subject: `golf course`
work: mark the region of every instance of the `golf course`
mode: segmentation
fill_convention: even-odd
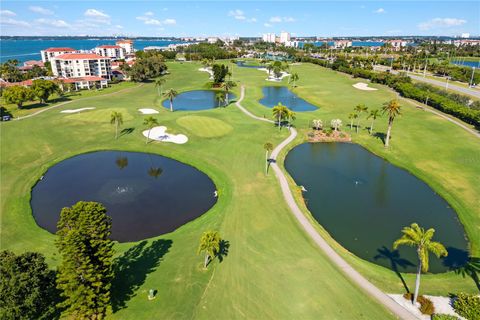
[[[296,146],[306,142],[314,119],[321,119],[326,127],[333,118],[343,120],[341,131],[351,136],[352,142],[423,181],[456,212],[456,217],[463,230],[469,256],[480,257],[480,139],[460,126],[428,111],[428,107],[400,98],[401,115],[395,119],[389,148],[385,148],[383,141],[388,122],[387,115],[375,119],[375,134],[370,134],[368,128],[371,121],[362,116],[358,131],[349,127],[349,115],[357,104],[363,104],[373,111],[398,96],[393,90],[378,84],[368,83],[368,87],[378,90],[361,90],[353,85],[366,80],[355,79],[348,75],[307,63],[291,63],[288,72],[300,76],[295,87],[290,87],[287,76],[278,82],[266,81],[267,73],[260,69],[243,67],[225,60],[232,72],[230,78],[236,85],[231,91],[235,96],[228,106],[195,111],[179,110],[171,112],[153,82],[116,84],[102,91],[83,92],[68,102],[53,102],[46,107],[18,110],[12,105],[5,106],[13,115],[25,118],[1,123],[0,193],[1,247],[15,252],[36,251],[45,255],[51,268],[58,266],[61,259],[55,247],[55,235],[38,226],[32,213],[30,192],[36,183],[41,183],[49,168],[77,155],[98,151],[138,152],[159,155],[190,165],[207,175],[216,187],[217,202],[207,212],[169,233],[134,242],[115,242],[115,277],[112,287],[111,319],[319,319],[395,319],[394,315],[349,279],[314,242],[291,213],[273,170],[265,173],[265,143],[269,142],[275,147],[290,135],[288,128],[248,117],[235,103],[244,94],[241,106],[257,117],[274,120],[271,109],[260,104],[263,86],[286,86],[298,96],[319,109],[296,113],[293,125],[299,133],[278,155],[277,164],[286,176],[297,205],[316,230],[340,256],[369,281],[386,293],[405,294],[405,284],[413,291],[415,273],[400,273],[358,257],[337,242],[309,211],[301,190],[284,166],[285,156]],[[195,62],[167,62],[169,73],[164,76],[163,91],[172,88],[180,93],[195,90],[209,90],[209,73],[200,71],[202,64]],[[422,274],[421,293],[446,296],[455,292],[479,293],[471,277],[463,277],[450,270],[446,272]],[[180,144],[145,139],[145,115],[138,112],[142,108],[156,109],[159,113],[151,115],[173,135],[186,135],[188,142]],[[207,269],[203,269],[203,256],[197,254],[199,239],[207,230],[217,230],[227,245],[222,256],[214,259]],[[110,119],[111,112],[121,112],[123,120],[117,140]],[[349,193],[338,194],[338,202],[349,201]],[[156,291],[155,300],[146,299],[150,289]],[[84,109],[75,113],[60,113],[67,110]],[[372,227],[371,233],[382,232]],[[81,182],[70,180],[72,186]],[[401,237],[401,227],[395,236]]]

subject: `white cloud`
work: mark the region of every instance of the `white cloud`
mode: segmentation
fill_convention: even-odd
[[[31,11],[39,14],[46,15],[53,15],[54,13],[53,11],[39,6],[30,6],[29,9]]]
[[[435,18],[428,21],[420,23],[417,27],[421,30],[428,30],[436,28],[447,28],[456,26],[460,26],[466,23],[467,23],[467,21],[463,19],[451,18]]]
[[[86,16],[86,21],[83,21],[84,23],[89,24],[103,24],[110,25],[111,23],[110,16],[107,14],[99,10],[95,9],[87,9],[84,13],[85,18]]]
[[[0,10],[0,16],[16,16],[16,13],[12,11],[8,10]]]
[[[257,19],[255,18],[251,18],[246,21],[250,22],[257,22]]]
[[[273,26],[269,23],[264,23],[264,26],[267,27],[271,27]]]
[[[61,28],[69,28],[72,26],[63,20],[59,20],[47,19],[42,18],[40,19],[36,19],[35,21],[36,23],[52,27]]]
[[[162,23],[166,25],[174,25],[176,24],[176,20],[174,19],[169,18],[162,21]]]
[[[145,12],[144,15],[145,16],[152,16],[155,14],[151,11],[147,11],[149,12]]]
[[[110,16],[106,14],[101,11],[94,9],[87,9],[84,14],[87,17],[99,19],[109,19],[110,17]]]
[[[272,17],[268,20],[272,23],[278,23],[282,21],[282,18],[278,16],[273,16],[275,17]]]
[[[30,25],[28,22],[20,20],[18,20],[10,18],[5,18],[0,20],[0,24],[3,25],[9,26],[24,27],[30,27]]]
[[[243,11],[238,9],[234,9],[236,10],[231,10],[228,12],[228,16],[231,16],[238,20],[246,20],[246,19],[245,15]]]
[[[114,27],[118,29],[122,29],[125,28],[121,25],[115,25]]]
[[[144,22],[144,24],[149,25],[155,25],[159,26],[164,25],[174,25],[176,24],[176,20],[171,18],[168,18],[162,21],[155,18],[154,18],[150,15],[145,14],[144,16],[140,16],[136,17],[136,19]]]
[[[381,8],[380,8],[376,10],[375,9],[374,13],[381,14],[382,14],[386,12],[385,9]]]
[[[274,17],[270,17],[269,22],[272,23],[290,22],[294,22],[296,21],[295,19],[291,17],[287,17],[273,16]]]

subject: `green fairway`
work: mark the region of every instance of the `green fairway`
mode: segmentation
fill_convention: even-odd
[[[73,120],[89,122],[100,123],[105,123],[105,119],[109,119],[111,113],[115,111],[122,113],[123,119],[125,121],[132,120],[133,116],[130,114],[126,108],[105,108],[98,110],[87,110],[77,113],[72,114],[65,116],[66,119]]]
[[[204,215],[171,233],[142,242],[117,244],[115,248],[122,264],[115,292],[115,312],[110,317],[120,319],[226,319],[243,318],[266,319],[389,319],[393,316],[344,277],[302,230],[286,205],[277,181],[272,173],[264,176],[264,142],[277,144],[288,136],[287,130],[279,130],[271,124],[250,119],[232,104],[228,107],[194,112],[179,111],[171,112],[160,106],[161,100],[152,82],[116,94],[75,101],[24,120],[1,123],[1,247],[19,252],[30,250],[44,253],[52,267],[60,262],[54,246],[54,236],[36,225],[29,205],[30,189],[49,167],[62,160],[83,152],[108,149],[157,153],[195,166],[210,176],[218,188],[220,196],[216,205]],[[455,125],[436,116],[405,104],[403,114],[394,124],[391,149],[385,150],[380,139],[369,136],[365,129],[352,134],[353,140],[395,164],[408,170],[427,182],[455,208],[470,240],[473,255],[480,256],[480,186],[477,181],[480,174],[480,141]],[[295,124],[300,131],[296,143],[304,141],[311,120],[319,118],[328,124],[332,118],[341,118],[347,131],[347,116],[357,103],[364,103],[370,108],[380,108],[382,103],[396,96],[383,86],[373,84],[379,91],[362,91],[351,87],[360,80],[310,64],[291,65],[291,72],[297,72],[300,77],[295,93],[320,107],[316,112],[297,113]],[[386,292],[403,293],[401,281],[394,272],[362,260],[349,253],[334,241],[318,223],[314,222],[319,232],[361,273]],[[263,85],[276,85],[265,80],[265,71],[235,67],[231,76],[238,85],[233,91],[238,97],[241,83],[246,86],[246,98],[241,104],[258,116],[271,117],[271,110],[258,103]],[[169,73],[164,89],[173,88],[180,92],[207,87],[209,73],[197,71],[201,63],[169,63]],[[170,131],[188,134],[189,142],[183,145],[154,142],[146,144],[142,134],[144,117],[136,110],[142,107],[154,107],[161,112],[153,116]],[[230,245],[228,256],[220,263],[217,259],[206,271],[202,270],[202,257],[196,254],[199,239],[204,230],[217,230]],[[424,275],[422,283],[422,293],[444,294],[461,290],[475,293],[475,287],[470,278],[464,279],[450,272],[438,275]],[[122,112],[124,123],[122,127],[133,129],[115,140],[109,114],[114,110]],[[64,115],[59,110],[96,107],[78,114]],[[379,133],[386,130],[386,118],[380,118],[375,125]],[[158,290],[157,298],[151,301],[147,299],[148,289]],[[413,287],[414,276],[406,275],[406,281]],[[297,192],[298,201],[307,216],[308,212]],[[287,78],[277,85],[288,85]],[[279,159],[281,165],[285,150]]]
[[[200,137],[208,138],[219,137],[230,133],[234,128],[224,121],[215,118],[202,116],[184,116],[176,120],[176,123],[194,134]]]

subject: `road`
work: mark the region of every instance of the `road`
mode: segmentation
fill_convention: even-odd
[[[467,88],[450,83],[448,85],[448,89],[455,91],[459,93],[466,94],[480,99],[480,90],[476,90],[471,88]],[[409,73],[407,73],[409,77],[415,80],[439,86],[445,88],[446,84],[446,80],[438,80],[432,79]],[[391,69],[388,67],[376,65],[373,70],[385,71]],[[393,74],[397,74],[400,72],[395,70],[389,71]]]
[[[345,261],[327,242],[315,229],[314,227],[306,217],[298,206],[289,187],[288,181],[285,175],[276,162],[272,160],[271,165],[280,184],[284,198],[294,216],[305,231],[317,245],[340,270],[359,286],[400,319],[417,319],[416,317],[396,302],[364,277]],[[275,161],[279,152],[297,137],[297,132],[293,127],[289,127],[290,135],[275,148],[272,152],[270,158]],[[247,115],[252,118],[261,121],[272,122],[274,121],[256,116],[240,105],[245,95],[245,87],[242,85],[240,99],[236,102],[236,106]]]

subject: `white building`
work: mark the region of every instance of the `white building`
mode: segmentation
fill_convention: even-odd
[[[466,39],[470,38],[470,33],[462,33],[460,37]]]
[[[287,32],[282,31],[280,34],[280,43],[285,44],[289,42],[290,42],[290,34],[291,33]]]
[[[271,43],[275,43],[276,41],[276,35],[273,33],[266,33],[268,34],[263,34],[263,37],[262,38],[264,42]]]
[[[120,46],[116,45],[103,45],[98,47],[94,48],[94,52],[99,55],[104,57],[108,57],[115,60],[120,59],[124,59],[126,55],[126,49]]]
[[[76,52],[76,50],[72,48],[65,47],[62,47],[58,48],[50,48],[43,50],[40,51],[42,59],[44,63],[52,60],[54,57],[68,53],[72,53]]]
[[[112,75],[111,64],[111,58],[101,56],[96,54],[76,53],[68,53],[54,57],[51,62],[52,71],[55,76],[61,78],[78,78],[95,76],[110,80]]]
[[[352,47],[352,41],[346,40],[338,40],[333,42],[333,47],[336,49],[344,49],[348,47]]]
[[[218,37],[208,37],[207,40],[207,42],[211,44],[215,44],[219,39]]]
[[[135,50],[134,51],[133,40],[118,40],[120,41],[116,41],[116,45],[121,47],[125,50],[125,54],[128,55],[134,54]]]
[[[403,40],[389,40],[385,42],[389,44],[390,44],[393,50],[395,51],[399,51],[408,44],[407,43],[407,42]]]

